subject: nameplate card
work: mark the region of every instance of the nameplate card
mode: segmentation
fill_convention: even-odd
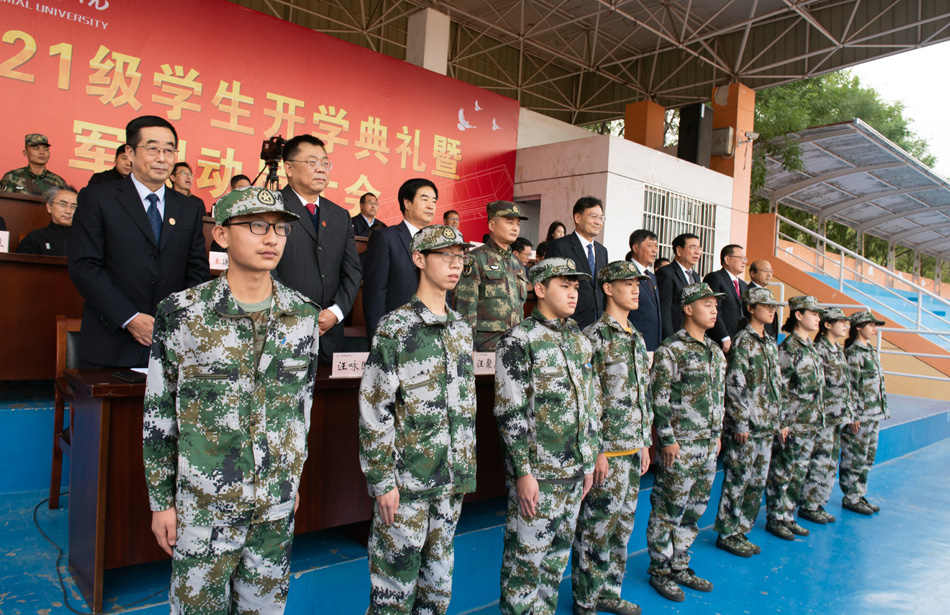
[[[228,267],[228,254],[225,252],[210,251],[209,258],[210,269],[214,271],[225,271]]]
[[[9,253],[9,231],[0,231],[0,253]]]
[[[495,375],[495,360],[496,356],[494,352],[474,352],[475,375]]]
[[[332,369],[330,378],[361,378],[363,373],[365,363],[368,357],[369,352],[363,352],[359,353],[333,353],[332,362]]]

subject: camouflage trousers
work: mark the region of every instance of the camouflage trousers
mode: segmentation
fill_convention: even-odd
[[[754,525],[761,506],[772,454],[772,435],[751,434],[744,445],[737,443],[732,433],[723,438],[723,458],[724,480],[714,529],[724,537],[749,534]]]
[[[843,500],[853,504],[865,497],[867,493],[868,472],[873,466],[876,455],[878,443],[880,421],[861,421],[861,425],[857,434],[853,434],[848,428],[841,431],[841,458],[839,484],[844,494]]]
[[[375,507],[368,545],[371,587],[370,606],[367,612],[373,615],[409,614],[420,615],[444,615],[447,611],[451,597],[454,560],[454,536],[461,510],[463,495],[452,495],[444,498],[400,501],[394,523],[388,526],[381,522]]]
[[[509,477],[509,491],[501,577],[500,611],[506,615],[552,615],[556,612],[559,586],[568,562],[583,493],[583,481],[566,483],[539,482],[540,493],[535,516],[530,518],[520,513],[515,482]]]
[[[832,425],[819,430],[815,437],[815,443],[810,457],[807,462],[807,473],[798,502],[799,507],[810,511],[814,511],[826,505],[829,501],[836,477],[840,447],[840,436],[842,425]]]
[[[191,525],[178,519],[176,544],[173,551],[170,596],[171,614],[230,614],[278,615],[284,612],[289,586],[289,569],[294,526],[292,513],[288,518],[276,521],[221,527]]]
[[[689,550],[698,533],[697,523],[707,507],[716,470],[716,439],[703,439],[687,442],[680,442],[680,457],[675,460],[671,468],[665,468],[659,462],[651,499],[651,511],[647,528],[647,544],[651,563],[647,573],[653,576],[667,576],[674,570],[685,570],[690,562]]]
[[[593,609],[598,601],[619,601],[626,566],[628,541],[633,530],[640,480],[640,453],[608,458],[608,473],[601,488],[594,485],[582,502],[573,544],[572,559],[572,581],[574,602],[586,608]]]
[[[771,463],[769,469],[766,490],[767,515],[769,520],[780,521],[793,521],[804,481],[808,470],[808,464],[815,442],[816,432],[794,434],[790,433],[783,444],[778,436],[773,438]]]

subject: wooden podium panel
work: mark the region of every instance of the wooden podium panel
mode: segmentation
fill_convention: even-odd
[[[43,198],[38,196],[17,194],[6,192],[0,192],[0,217],[4,218],[7,229],[10,233],[10,243],[9,252],[13,254],[18,246],[21,234],[26,234],[33,230],[47,226],[50,221],[50,215],[46,208]]]

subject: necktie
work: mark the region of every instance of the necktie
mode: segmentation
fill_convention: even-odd
[[[733,280],[734,285],[737,295],[740,299],[741,301],[741,295],[738,280]]]
[[[595,259],[593,251],[593,246],[590,242],[587,246],[587,256],[590,270],[592,276],[596,276],[595,265]]]
[[[162,223],[162,217],[158,209],[158,196],[153,193],[149,193],[146,197],[150,204],[147,210],[147,215],[157,244],[160,240]]]
[[[695,270],[691,270],[691,274],[692,282],[693,284],[697,284],[701,282],[700,281],[698,274]]]
[[[315,215],[317,207],[316,203],[306,203],[305,206],[306,208],[309,212],[311,216]]]

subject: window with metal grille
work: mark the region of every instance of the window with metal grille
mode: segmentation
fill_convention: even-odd
[[[645,184],[644,199],[644,211],[643,228],[651,230],[657,234],[659,246],[658,257],[665,257],[673,260],[674,255],[671,245],[674,238],[683,233],[693,233],[700,238],[703,254],[697,268],[701,277],[714,270],[714,235],[716,215],[716,208],[715,204]]]

